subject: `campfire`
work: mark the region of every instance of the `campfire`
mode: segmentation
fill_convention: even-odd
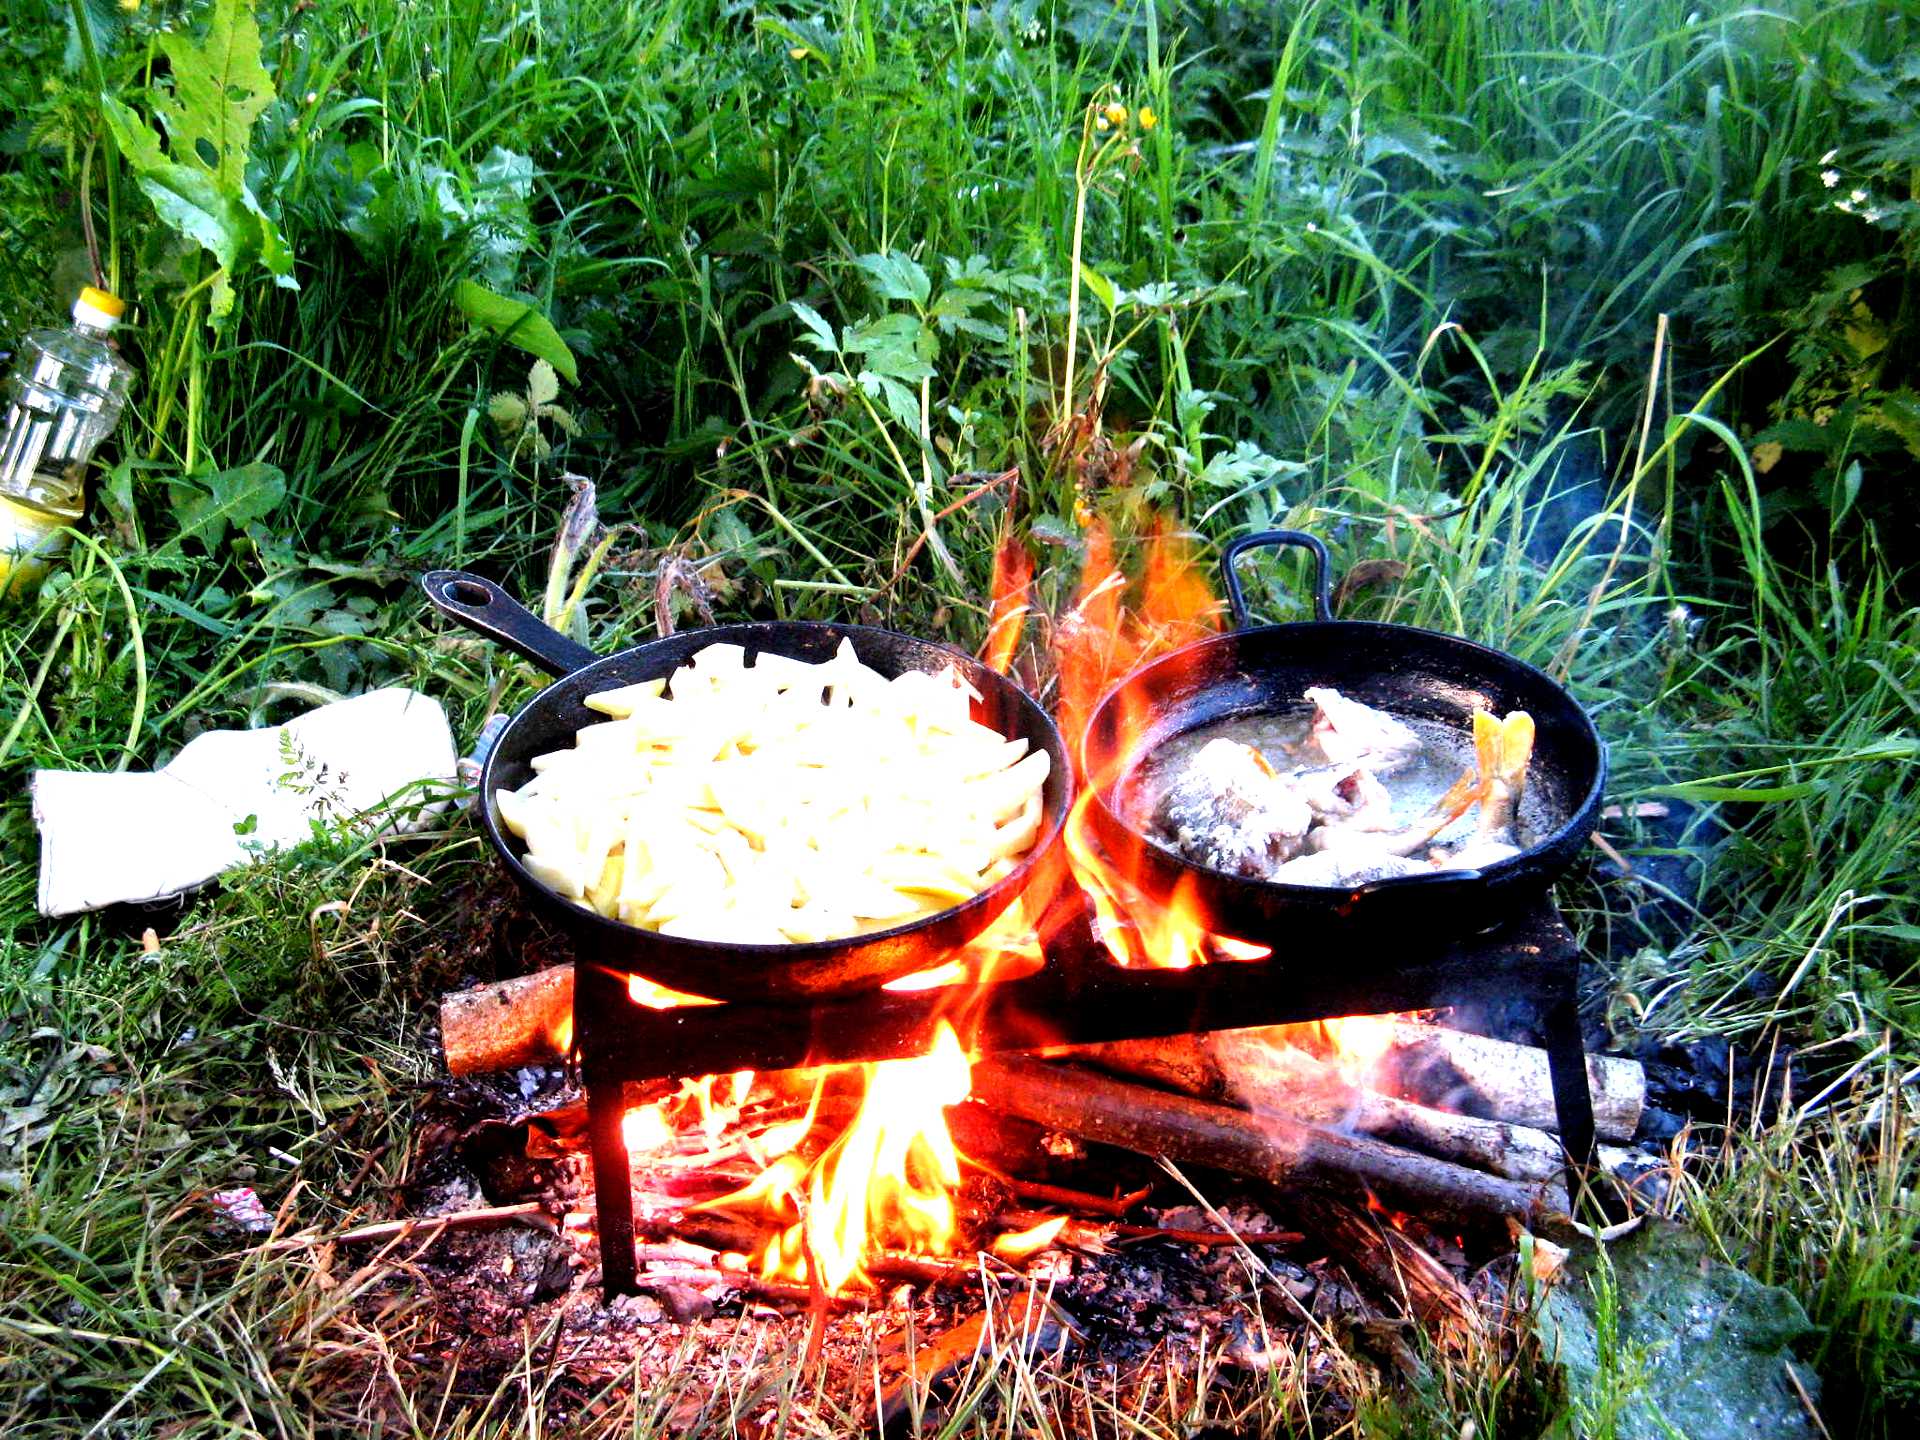
[[[1567,1155],[1628,1176],[1633,1158],[1609,1143],[1632,1139],[1644,1086],[1629,1061],[1580,1062],[1571,1005],[1575,949],[1556,917],[1539,907],[1482,936],[1324,967],[1275,955],[1289,937],[1238,937],[1214,932],[1198,894],[1149,899],[1086,823],[1087,807],[1111,776],[1088,775],[1066,827],[1067,872],[1050,888],[1033,887],[992,928],[939,965],[860,995],[796,1004],[716,1003],[592,961],[446,997],[442,1020],[449,1067],[458,1075],[581,1056],[605,1287],[615,1294],[648,1282],[632,1251],[634,1176],[660,1157],[711,1159],[715,1179],[751,1167],[740,1185],[699,1199],[687,1214],[746,1243],[714,1252],[716,1264],[817,1299],[871,1291],[879,1280],[983,1252],[1015,1264],[1071,1234],[1073,1202],[1048,1215],[1023,1206],[969,1227],[956,1205],[969,1162],[946,1117],[958,1105],[1069,1136],[1284,1184],[1347,1188],[1352,1197],[1460,1225],[1499,1217],[1539,1226],[1571,1213]],[[1178,535],[1151,533],[1139,583],[1129,587],[1104,531],[1094,530],[1077,597],[1048,629],[1061,721],[1071,746],[1114,683],[1147,660],[1219,630],[1220,613]],[[1450,1029],[1411,1013],[1516,992],[1541,1000],[1553,1044],[1539,1051]],[[1003,554],[988,653],[997,666],[1015,665],[1031,604],[1027,567]],[[662,1098],[633,1100],[638,1082],[679,1084]]]
[[[526,1118],[528,1153],[591,1164],[590,1209],[563,1195],[517,1202],[597,1240],[600,1285],[608,1297],[651,1293],[688,1312],[687,1294],[728,1295],[815,1314],[880,1303],[895,1286],[971,1288],[1035,1274],[1063,1282],[1112,1246],[1154,1239],[1198,1249],[1319,1245],[1426,1317],[1469,1318],[1462,1280],[1421,1239],[1458,1257],[1465,1235],[1551,1234],[1603,1199],[1618,1208],[1659,1178],[1653,1160],[1632,1147],[1647,1087],[1633,1061],[1583,1056],[1574,1005],[1578,948],[1551,905],[1533,898],[1465,935],[1314,928],[1225,934],[1200,883],[1157,884],[1093,817],[1114,773],[1083,774],[1059,850],[992,925],[919,971],[855,993],[718,999],[677,992],[585,948],[575,963],[444,996],[440,1032],[454,1076],[564,1066],[583,1086]],[[1044,618],[1017,546],[999,556],[987,658],[1001,671],[1036,665],[1057,677],[1056,710],[1071,754],[1094,719],[1112,729],[1117,683],[1145,663],[1221,632],[1221,612],[1177,534],[1152,532],[1131,585],[1104,531],[1092,531],[1079,592],[1057,617]],[[1238,1177],[1280,1202],[1301,1229],[1284,1229],[1264,1211],[1152,1210],[1159,1164]],[[1471,1033],[1471,1018],[1516,1002],[1532,1006],[1541,1047]],[[1132,701],[1116,723],[1144,737],[1161,718]]]

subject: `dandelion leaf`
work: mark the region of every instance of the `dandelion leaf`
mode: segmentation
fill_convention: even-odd
[[[163,31],[158,42],[170,62],[172,90],[157,92],[152,111],[166,133],[165,147],[151,124],[110,94],[101,97],[105,119],[137,182],[164,224],[213,255],[221,270],[210,288],[209,319],[217,324],[231,313],[234,303],[233,274],[246,260],[255,259],[285,288],[296,288],[292,255],[278,227],[247,184],[248,145],[254,123],[276,94],[262,63],[260,31],[251,11],[239,0],[215,0],[205,33],[197,39],[180,30]]]
[[[236,195],[244,188],[247,148],[253,124],[275,96],[273,83],[261,63],[261,35],[250,9],[239,0],[215,0],[205,36],[197,42],[180,31],[165,31],[158,39],[172,66],[173,92],[155,101],[155,110],[167,132],[174,156],[183,161],[189,153],[207,168],[223,190]]]

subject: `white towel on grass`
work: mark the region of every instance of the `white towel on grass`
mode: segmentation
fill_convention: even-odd
[[[388,688],[319,707],[280,727],[202,733],[158,772],[106,774],[39,769],[32,778],[33,815],[42,840],[38,900],[41,914],[54,916],[172,895],[247,862],[259,853],[311,839],[314,824],[348,823],[374,830],[416,828],[441,809],[454,780],[456,755],[449,723],[438,701],[404,688]]]

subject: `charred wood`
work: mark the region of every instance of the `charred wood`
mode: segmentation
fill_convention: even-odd
[[[1483,1117],[1548,1129],[1557,1125],[1547,1051],[1443,1027],[1399,1022],[1382,1070],[1393,1078],[1392,1088],[1408,1098]],[[1586,1062],[1597,1136],[1605,1140],[1628,1143],[1634,1138],[1645,1103],[1647,1079],[1640,1063],[1620,1057],[1588,1056]]]
[[[1115,1080],[1081,1069],[1028,1060],[988,1059],[975,1067],[976,1093],[1013,1114],[1083,1138],[1181,1162],[1199,1164],[1282,1185],[1351,1191],[1356,1185],[1429,1216],[1480,1224],[1495,1214],[1534,1224],[1566,1213],[1566,1193],[1559,1185],[1514,1181],[1281,1115],[1256,1117],[1244,1111]]]
[[[1480,1310],[1461,1281],[1425,1248],[1396,1228],[1387,1217],[1325,1196],[1303,1197],[1299,1216],[1310,1225],[1314,1234],[1339,1259],[1387,1297],[1404,1306],[1409,1315],[1455,1343],[1467,1343],[1484,1330]]]
[[[1538,1127],[1446,1111],[1385,1095],[1349,1081],[1336,1066],[1293,1046],[1282,1027],[1079,1047],[1074,1054],[1108,1072],[1148,1079],[1199,1098],[1236,1104],[1257,1114],[1276,1114],[1359,1133],[1518,1181],[1547,1181],[1559,1177],[1567,1161],[1558,1137]],[[1606,1172],[1630,1176],[1641,1164],[1640,1158],[1618,1147],[1602,1146],[1598,1158]]]
[[[888,1437],[912,1432],[921,1395],[967,1366],[975,1356],[998,1341],[1014,1343],[1026,1354],[1061,1353],[1073,1342],[1072,1324],[1048,1298],[1031,1289],[1011,1296],[997,1314],[990,1305],[916,1350],[907,1373],[882,1391],[878,1403],[879,1430]]]

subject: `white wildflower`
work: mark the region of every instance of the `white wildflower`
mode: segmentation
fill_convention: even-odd
[[[1862,218],[1871,223],[1877,223],[1882,217],[1883,212],[1877,209],[1869,209],[1863,212]]]
[[[1838,151],[1837,147],[1828,151],[1820,157],[1819,163],[1823,166],[1830,165],[1837,158]]]
[[[1822,171],[1820,177],[1824,186],[1829,189],[1836,188],[1841,178],[1840,174],[1836,169],[1829,168]]]
[[[1854,210],[1853,206],[1847,199],[1842,199],[1835,202],[1835,208],[1842,212],[1851,214]]]
[[[1868,193],[1861,189],[1855,189],[1850,192],[1849,199],[1856,205],[1864,204],[1868,199]]]

